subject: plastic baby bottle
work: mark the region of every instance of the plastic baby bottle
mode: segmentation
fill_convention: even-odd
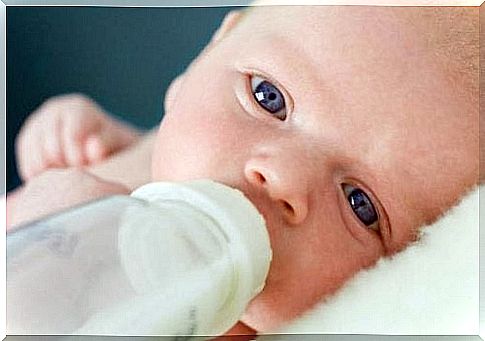
[[[213,336],[222,334],[238,321],[250,300],[263,289],[272,256],[268,234],[262,217],[248,199],[239,191],[209,180],[197,180],[184,183],[150,183],[134,191],[131,196],[113,196],[87,204],[18,228],[7,234],[7,335],[21,334],[158,335],[192,335]]]

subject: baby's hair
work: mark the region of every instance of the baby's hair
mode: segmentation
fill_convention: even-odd
[[[438,17],[437,21],[440,28],[443,27],[443,32],[442,37],[438,36],[435,40],[436,45],[443,55],[447,56],[451,59],[455,59],[459,69],[465,73],[473,76],[478,82],[479,62],[479,15],[477,7],[459,8],[454,7],[451,11],[447,12],[443,15]]]
[[[479,7],[442,7],[414,7],[407,11],[402,12],[407,21],[422,33],[422,38],[429,47],[446,65],[451,73],[463,80],[468,90],[471,90],[472,100],[478,102],[479,76]]]
[[[478,7],[433,7],[428,10],[421,11],[412,19],[421,21],[420,28],[423,32],[425,40],[443,63],[449,74],[449,79],[455,83],[455,88],[459,96],[466,98],[471,106],[462,109],[465,111],[477,112],[477,116],[479,152],[477,156],[479,163],[478,184],[485,184],[485,142],[481,136],[481,132],[485,127],[485,120],[479,113],[479,101],[481,96],[480,83],[480,38],[479,27],[480,23]]]

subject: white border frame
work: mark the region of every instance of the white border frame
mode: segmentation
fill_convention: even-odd
[[[0,188],[1,199],[0,218],[5,226],[6,159],[6,29],[6,9],[10,6],[85,6],[108,7],[219,7],[246,6],[250,4],[251,0],[113,0],[51,0],[0,0],[0,78],[2,85],[0,89],[0,128],[3,145],[1,159],[2,164],[1,171],[2,184]],[[485,287],[482,289],[482,275],[485,270],[485,262],[481,262],[485,252],[482,248],[485,243],[485,233],[482,229],[482,224],[480,219],[480,287],[479,330],[477,335],[459,336],[426,336],[350,335],[326,335],[322,334],[294,335],[261,335],[257,340],[289,340],[295,340],[295,336],[300,340],[358,340],[362,341],[387,340],[447,340],[484,340],[485,330]],[[358,5],[381,6],[480,6],[480,27],[485,27],[485,5],[483,0],[423,0],[419,1],[391,0],[299,0],[262,0],[255,5]],[[3,283],[1,291],[0,306],[5,307],[6,290],[5,279],[5,238],[0,238],[0,249],[2,253],[3,261],[0,267],[0,283]],[[57,338],[67,339],[74,338],[78,340],[96,339],[96,337],[50,336],[8,336],[8,340],[51,340]],[[0,332],[3,340],[6,335],[6,313],[5,308],[0,311]],[[480,218],[485,216],[485,194],[480,191]],[[485,89],[480,88],[480,115],[482,116],[481,103],[485,98]],[[485,75],[485,67],[480,63],[480,81]],[[480,29],[480,44],[482,44],[482,33]],[[107,339],[113,340],[120,337],[111,337]],[[480,54],[480,62],[482,62],[482,58]]]

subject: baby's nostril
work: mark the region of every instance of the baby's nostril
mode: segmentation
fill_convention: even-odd
[[[266,182],[266,180],[264,176],[259,172],[255,172],[255,178],[257,182],[257,183],[261,184],[265,184]]]
[[[294,209],[288,202],[283,200],[282,202],[285,210],[290,216],[293,216],[295,213]]]

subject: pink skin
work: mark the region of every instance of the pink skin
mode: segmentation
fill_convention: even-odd
[[[399,19],[399,13],[380,8],[343,7],[274,7],[255,10],[232,29],[238,18],[234,16],[227,20],[211,44],[171,88],[168,94],[166,115],[161,125],[152,160],[153,180],[177,181],[200,178],[210,178],[242,190],[266,218],[274,255],[265,290],[252,301],[241,321],[262,333],[299,315],[322,298],[331,294],[360,269],[373,265],[380,257],[400,250],[415,237],[416,229],[422,224],[431,221],[457,200],[464,191],[478,181],[478,109],[454,91],[462,85],[460,78],[450,82],[449,68],[425,47],[419,32]],[[285,96],[288,114],[287,121],[280,121],[262,108],[253,98],[249,78],[252,73],[273,82]],[[354,214],[341,188],[343,182],[363,189],[372,199],[380,217],[380,232],[369,230]]]
[[[139,139],[140,133],[134,128],[107,115],[99,105],[89,98],[80,94],[60,95],[49,99],[30,115],[16,139],[16,155],[20,174],[23,181],[28,181],[47,170],[53,168],[62,168],[77,167],[97,164],[112,154],[124,149],[133,144]]]

